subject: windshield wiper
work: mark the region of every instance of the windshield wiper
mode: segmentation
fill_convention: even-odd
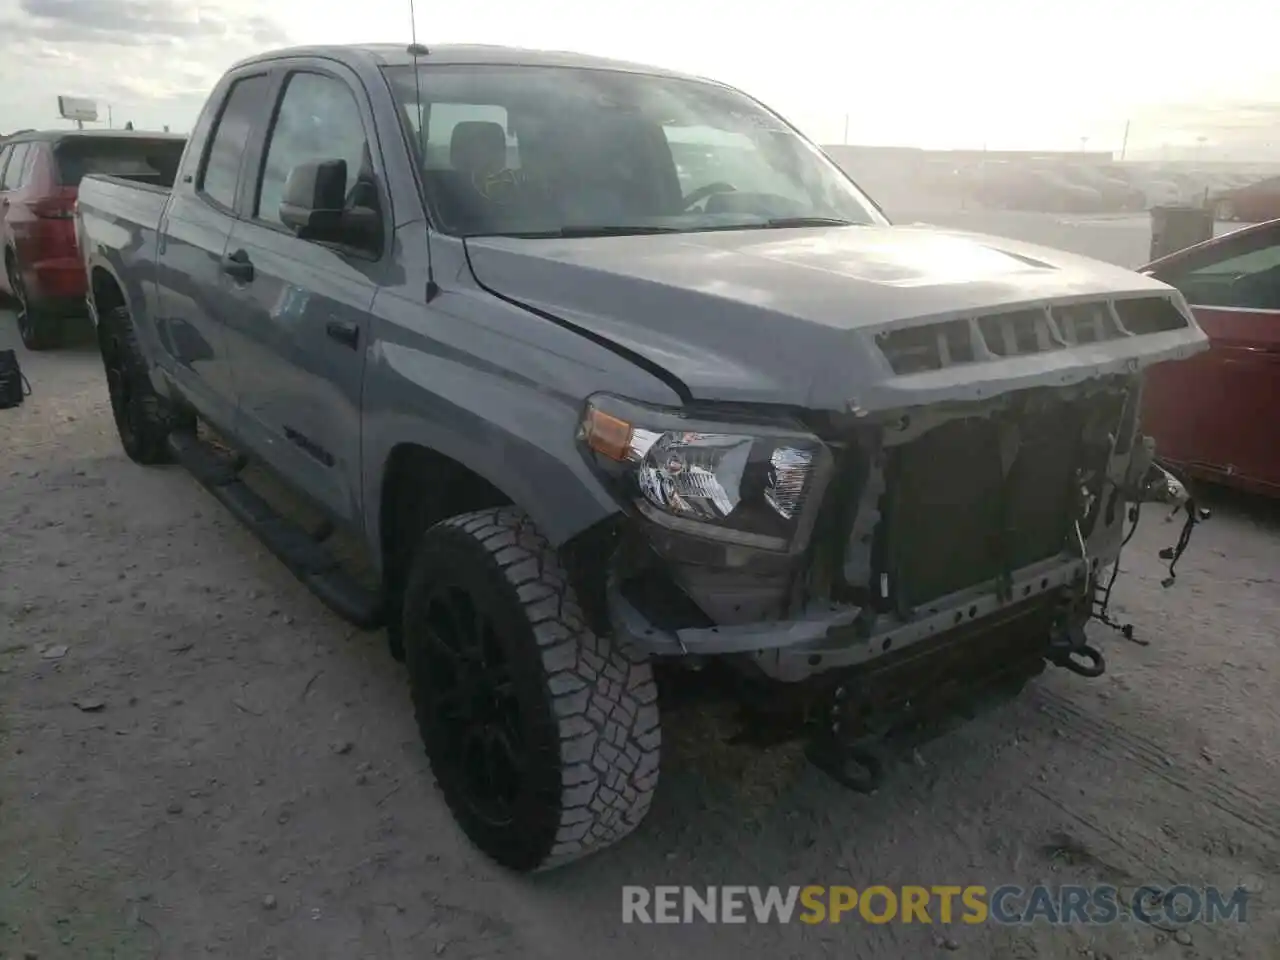
[[[563,237],[622,236],[629,235],[660,234],[682,232],[680,228],[656,225],[569,225],[562,227],[556,234]]]
[[[807,216],[798,216],[796,217],[772,218],[767,220],[763,225],[772,228],[778,228],[844,225],[865,225],[855,221],[839,218]]]
[[[574,238],[674,233],[684,231],[674,227],[650,225],[567,225],[562,227],[543,230],[494,232],[467,234],[469,238],[496,237],[530,239],[551,238]]]
[[[806,216],[802,217],[772,218],[763,221],[723,224],[699,224],[681,227],[649,224],[569,225],[545,230],[511,231],[469,234],[471,238],[496,237],[531,239],[560,238],[577,238],[730,231],[775,228],[864,225],[857,221],[835,218]]]

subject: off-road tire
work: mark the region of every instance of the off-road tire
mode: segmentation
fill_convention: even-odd
[[[12,253],[6,257],[5,267],[21,341],[27,349],[36,352],[54,349],[62,345],[65,331],[61,318],[48,316],[29,300],[19,266]]]
[[[177,415],[168,401],[154,391],[145,359],[137,342],[135,327],[126,307],[118,307],[107,312],[100,318],[98,336],[104,366],[107,376],[112,411],[123,449],[132,460],[143,465],[167,464],[173,460],[167,444],[169,433],[179,426],[194,426]],[[112,378],[118,374],[127,386],[127,393],[121,393]]]
[[[648,658],[614,638],[595,635],[589,628],[556,553],[523,511],[509,506],[472,512],[443,521],[426,530],[415,555],[404,590],[402,632],[418,726],[444,799],[465,834],[485,854],[508,869],[525,872],[560,866],[609,846],[633,832],[647,814],[658,781],[661,739],[657,688]],[[525,771],[508,822],[496,826],[475,811],[468,799],[460,764],[450,762],[446,726],[439,721],[429,677],[427,618],[433,589],[459,589],[489,615],[495,637],[508,661],[527,750]]]

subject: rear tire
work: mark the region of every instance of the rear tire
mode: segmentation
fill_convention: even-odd
[[[436,524],[423,535],[406,583],[402,633],[419,729],[444,799],[464,832],[479,849],[501,865],[519,872],[557,867],[607,847],[631,833],[646,816],[658,781],[661,738],[656,684],[647,658],[626,644],[591,633],[555,551],[521,510],[509,506],[468,513]]]
[[[173,460],[166,441],[171,431],[182,426],[193,427],[189,417],[178,417],[170,402],[155,392],[145,359],[137,342],[133,321],[125,307],[118,307],[106,313],[99,321],[98,335],[113,415],[122,446],[131,460],[144,465],[166,464]]]
[[[60,346],[64,338],[63,324],[60,318],[46,316],[38,308],[30,303],[20,268],[11,254],[6,260],[6,269],[16,316],[20,338],[27,349],[33,351],[44,351]]]

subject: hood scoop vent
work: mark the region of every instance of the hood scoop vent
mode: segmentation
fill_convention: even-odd
[[[1052,270],[1056,268],[1051,264],[1024,254],[1007,250],[992,246],[987,247],[1010,258],[1032,267],[1045,270]]]
[[[1160,296],[1112,301],[1100,301],[1023,309],[878,332],[875,343],[897,376],[939,370],[959,364],[980,362],[1066,349],[1075,346],[1183,329],[1189,322],[1171,300]]]

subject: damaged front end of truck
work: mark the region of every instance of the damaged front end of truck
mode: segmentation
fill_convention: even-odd
[[[580,435],[585,452],[632,509],[607,569],[606,604],[612,630],[652,656],[729,677],[758,731],[802,728],[811,738],[811,758],[848,786],[867,790],[879,781],[884,743],[901,733],[932,730],[1017,691],[1048,662],[1088,677],[1101,675],[1106,661],[1084,632],[1091,618],[1117,626],[1106,609],[1121,553],[1148,502],[1170,503],[1185,512],[1183,535],[1168,553],[1171,572],[1200,513],[1181,482],[1160,464],[1138,420],[1144,367],[1203,350],[1206,341],[1179,295],[1057,300],[990,312],[867,329],[862,341],[881,377],[858,385],[842,411],[809,411],[708,407],[658,411],[610,395],[591,398]]]

